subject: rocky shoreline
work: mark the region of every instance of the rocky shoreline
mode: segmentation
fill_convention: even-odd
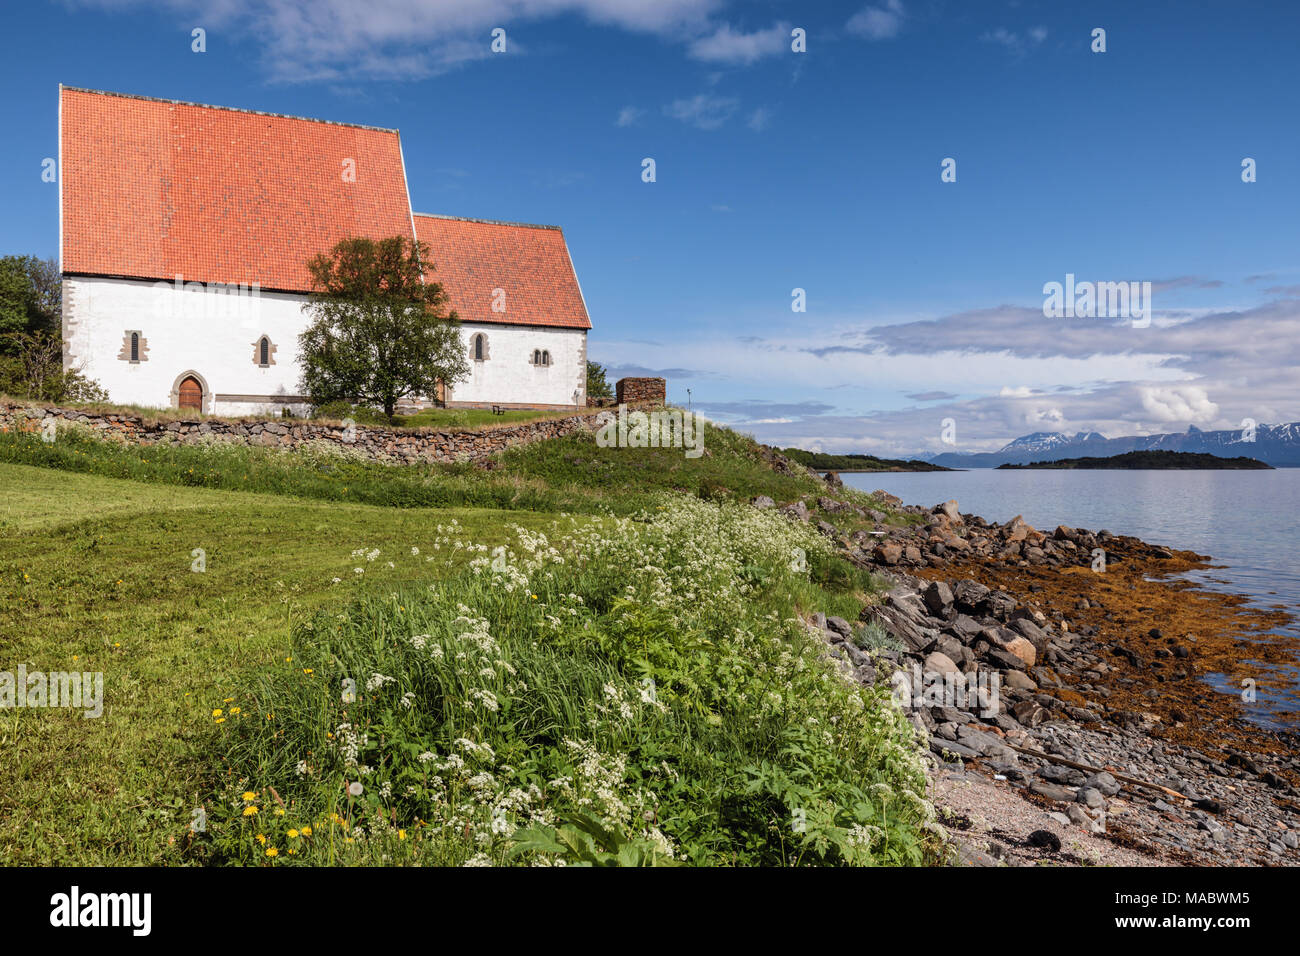
[[[960,512],[954,500],[926,510],[875,492],[911,522],[901,526],[835,497],[835,477],[815,507],[830,516],[848,507],[875,521],[875,529],[845,535],[799,501],[780,509],[794,520],[815,521],[849,559],[885,578],[891,586],[882,601],[865,606],[857,623],[816,614],[811,621],[846,674],[865,684],[890,683],[933,753],[932,790],[961,862],[969,864],[1286,865],[1300,864],[1300,734],[1268,729],[1247,721],[1239,697],[1214,690],[1203,677],[1220,672],[1235,679],[1244,660],[1294,662],[1292,643],[1266,633],[1287,615],[1248,608],[1241,597],[1204,591],[1170,576],[1206,564],[1207,558],[1122,536],[1063,527],[1045,533],[1017,518],[1000,526]]]

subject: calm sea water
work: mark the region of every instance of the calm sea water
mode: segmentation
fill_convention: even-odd
[[[1300,468],[1265,471],[1102,471],[977,469],[957,472],[842,474],[845,484],[868,492],[880,488],[911,504],[930,506],[955,497],[961,510],[999,523],[1020,515],[1033,527],[1050,531],[1060,524],[1135,536],[1149,542],[1211,555],[1215,568],[1190,574],[1187,578],[1210,588],[1247,595],[1256,606],[1283,606],[1300,617]],[[1300,713],[1300,663],[1276,673],[1293,686],[1291,695],[1262,695],[1251,712],[1262,724],[1284,719],[1292,726]],[[1225,675],[1208,675],[1209,682],[1222,690],[1233,689]],[[1291,624],[1285,632],[1300,636],[1300,624]],[[1253,662],[1246,660],[1242,669],[1248,672]]]

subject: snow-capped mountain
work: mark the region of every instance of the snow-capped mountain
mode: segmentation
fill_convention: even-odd
[[[943,453],[927,459],[934,464],[958,468],[989,468],[1008,463],[1017,464],[1081,457],[1103,457],[1133,451],[1159,450],[1202,453],[1226,457],[1248,456],[1278,467],[1300,467],[1300,421],[1276,425],[1258,425],[1251,436],[1244,429],[1204,431],[1193,426],[1183,433],[1108,438],[1096,432],[1081,432],[1071,435],[1055,432],[1037,432],[1017,438],[995,453]]]
[[[1034,453],[1051,453],[1063,446],[1098,440],[1103,441],[1107,439],[1098,432],[1078,432],[1073,437],[1057,432],[1036,432],[1015,439],[1002,448],[999,453],[1016,453],[1020,451]]]

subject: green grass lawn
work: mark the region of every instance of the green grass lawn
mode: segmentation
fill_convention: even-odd
[[[430,408],[413,415],[395,415],[395,424],[401,427],[434,427],[476,428],[486,425],[515,424],[549,418],[571,417],[580,411],[572,410],[504,409],[501,415],[496,414],[489,408]]]
[[[879,583],[836,556],[814,529],[744,505],[756,494],[815,503],[827,486],[804,471],[775,472],[751,438],[709,426],[702,458],[688,459],[680,449],[601,449],[589,433],[512,448],[483,468],[466,464],[393,466],[304,450],[293,453],[248,447],[124,446],[64,430],[52,444],[32,435],[0,434],[0,670],[102,672],[105,713],[93,720],[67,709],[1,709],[0,858],[13,863],[60,865],[267,863],[255,832],[276,823],[276,797],[318,823],[335,810],[345,771],[329,762],[338,723],[340,654],[358,676],[380,671],[412,698],[366,693],[356,715],[373,728],[379,772],[425,777],[422,750],[458,748],[464,732],[489,734],[519,787],[573,775],[562,737],[600,737],[607,771],[631,760],[624,785],[637,790],[639,774],[682,773],[681,782],[663,781],[666,834],[695,863],[784,862],[803,859],[811,844],[792,849],[782,827],[791,805],[824,807],[836,862],[914,859],[918,805],[877,806],[863,786],[920,791],[909,735],[868,691],[856,704],[827,682],[796,617],[816,609],[852,619]],[[366,821],[374,840],[295,857],[295,862],[458,862],[468,857],[459,811],[430,791],[418,806],[387,806],[373,777],[369,811],[348,803],[349,827]],[[482,614],[508,655],[526,675],[520,685],[492,686],[502,697],[499,726],[463,725],[484,670],[459,661],[466,637],[462,606]],[[675,706],[671,716],[608,725],[608,694],[639,696],[648,677]],[[527,535],[541,531],[554,543],[575,527],[602,543],[564,545],[576,565],[537,566],[526,590],[511,575],[551,547]],[[425,651],[400,644],[412,627],[444,636],[448,664],[432,684]],[[476,809],[497,863],[510,859],[485,802]],[[251,822],[238,815],[242,789],[255,790],[268,816]],[[191,811],[202,804],[213,816],[207,838],[190,840]],[[522,826],[549,847],[545,814],[556,792]],[[850,826],[890,835],[882,847],[846,842]],[[872,521],[838,511],[823,515],[848,533]],[[489,550],[510,544],[512,566],[487,570]],[[840,489],[835,497],[889,511],[873,497]],[[767,685],[775,680],[791,694],[776,711]],[[725,516],[743,535],[708,533]],[[377,835],[389,819],[413,838]],[[628,847],[645,849],[633,820]],[[809,562],[796,571],[790,557],[803,549]],[[839,726],[835,739],[806,727]],[[503,763],[500,800],[511,798]]]
[[[554,523],[554,515],[481,509],[396,509],[231,491],[159,485],[0,463],[0,669],[103,671],[105,711],[97,720],[59,709],[0,710],[0,750],[5,756],[4,786],[0,788],[0,857],[11,864],[156,864],[175,856],[164,835],[182,831],[202,782],[194,732],[210,726],[209,714],[258,668],[285,659],[292,624],[332,600],[424,586],[444,573],[451,544],[433,550],[438,525],[457,521],[465,539],[489,544],[506,539],[508,523],[537,529]],[[191,571],[197,548],[206,551],[206,572]],[[374,560],[350,555],[361,548],[381,551]]]

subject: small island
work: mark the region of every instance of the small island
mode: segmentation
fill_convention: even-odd
[[[955,470],[920,460],[907,460],[885,459],[863,454],[831,454],[809,451],[797,448],[784,448],[781,453],[800,464],[817,471],[856,472],[922,472]]]
[[[1228,458],[1208,454],[1170,451],[1134,451],[1105,457],[1084,457],[1037,462],[1026,464],[1004,464],[997,466],[998,470],[1047,469],[1204,470],[1248,470],[1263,469],[1272,470],[1272,466],[1259,460],[1243,456]]]

